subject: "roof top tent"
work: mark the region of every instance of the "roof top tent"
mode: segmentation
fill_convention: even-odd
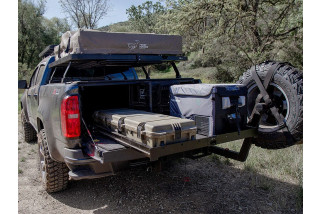
[[[79,68],[85,68],[116,65],[121,65],[141,67],[145,73],[147,80],[149,76],[144,67],[147,65],[160,64],[166,62],[170,63],[173,67],[176,74],[176,78],[181,78],[180,74],[175,64],[175,62],[187,60],[187,57],[183,56],[182,49],[182,40],[181,36],[173,35],[149,34],[119,33],[104,32],[95,30],[86,30],[80,29],[77,31],[69,31],[63,34],[59,45],[55,46],[53,51],[52,46],[48,46],[43,52],[47,54],[51,51],[51,54],[55,54],[55,61],[50,64],[50,68],[61,67],[66,67],[65,76],[71,66]]]

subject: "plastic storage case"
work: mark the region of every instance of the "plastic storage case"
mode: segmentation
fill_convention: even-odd
[[[167,144],[191,140],[195,140],[197,129],[193,120],[179,118],[171,116],[136,110],[128,109],[111,109],[109,110],[96,111],[93,116],[95,123],[105,126],[111,131],[116,131],[137,142],[145,144],[150,147],[155,147],[162,146]]]

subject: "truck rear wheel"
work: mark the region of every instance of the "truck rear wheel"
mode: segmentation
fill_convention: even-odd
[[[258,132],[258,138],[255,139],[255,145],[267,149],[278,149],[288,147],[302,141],[303,135],[303,73],[288,63],[282,63],[271,61],[267,61],[256,66],[255,65],[255,70],[260,79],[264,81],[269,69],[279,63],[280,67],[275,71],[267,88],[268,93],[273,105],[278,109],[278,113],[283,116],[286,122],[286,128],[282,129],[278,129],[278,123],[271,111],[269,109],[262,113],[261,116]],[[255,101],[260,91],[254,79],[253,79],[250,69],[239,78],[238,83],[246,85],[248,89],[248,115],[250,116],[255,105]]]
[[[27,121],[25,115],[24,110],[22,110],[21,113],[21,120],[23,133],[23,137],[25,141],[29,143],[32,142],[36,141],[37,137],[37,134],[35,130],[31,124]]]
[[[53,160],[50,156],[48,148],[48,144],[45,131],[43,128],[39,133],[38,142],[39,165],[39,167],[41,174],[42,184],[45,190],[50,193],[61,191],[67,188],[69,176],[68,174],[69,170],[65,163],[58,162]]]

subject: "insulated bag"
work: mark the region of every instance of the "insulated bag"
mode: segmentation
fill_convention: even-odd
[[[183,118],[187,118],[195,120],[197,127],[197,133],[206,136],[212,136],[246,129],[247,117],[247,88],[240,84],[186,84],[184,85],[173,85],[170,89],[170,115]]]

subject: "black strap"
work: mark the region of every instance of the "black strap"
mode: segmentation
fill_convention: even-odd
[[[68,43],[66,48],[65,53],[68,53],[70,49],[70,36],[68,39]]]
[[[60,50],[60,45],[58,45],[58,58],[61,58],[61,56],[60,53],[61,55]]]
[[[279,126],[285,126],[285,120],[283,116],[284,115],[279,114],[277,108],[271,104],[271,100],[266,90],[271,80],[274,73],[281,65],[278,63],[277,63],[270,67],[264,80],[264,85],[261,81],[256,71],[256,70],[255,66],[252,66],[250,70],[252,76],[258,87],[260,91],[260,93],[256,99],[253,111],[251,115],[250,120],[254,117],[254,115],[256,112],[256,106],[260,101],[263,98],[265,102],[266,105],[270,106],[270,109],[272,113],[278,122],[279,124]]]
[[[275,63],[277,64],[272,65],[269,69],[264,80],[264,81],[263,85],[266,90],[268,86],[276,70],[277,72],[278,68],[282,65],[279,63]]]
[[[257,112],[257,108],[256,108],[262,98],[263,98],[261,94],[258,94],[257,98],[256,98],[254,107],[252,112],[250,116],[250,121],[252,121],[255,115],[255,114],[259,114],[259,112]]]

